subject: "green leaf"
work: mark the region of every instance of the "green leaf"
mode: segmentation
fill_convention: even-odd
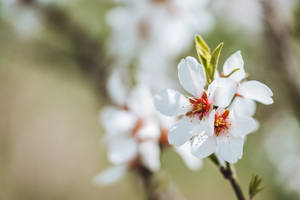
[[[212,79],[209,68],[208,67],[209,64],[207,58],[203,55],[198,53],[199,58],[200,62],[204,68],[205,70],[207,81],[208,84],[211,83]]]
[[[264,189],[265,188],[261,187],[262,179],[263,178],[261,178],[257,175],[252,175],[249,185],[249,195],[250,199],[254,199],[252,198],[258,193]]]
[[[217,68],[218,63],[221,51],[224,44],[223,42],[219,44],[212,53],[211,56],[211,58],[210,63],[214,70],[213,71]]]
[[[196,47],[197,53],[199,50],[199,53],[203,54],[205,56],[210,55],[211,52],[209,47],[202,37],[200,35],[196,35],[195,38]]]

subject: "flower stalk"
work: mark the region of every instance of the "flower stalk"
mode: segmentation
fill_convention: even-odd
[[[217,166],[224,177],[226,179],[230,182],[231,185],[238,200],[245,200],[245,197],[238,181],[237,180],[236,175],[234,172],[230,163],[226,162],[226,166],[222,166],[214,154],[209,157],[212,162]]]

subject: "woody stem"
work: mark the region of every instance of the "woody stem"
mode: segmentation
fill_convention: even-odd
[[[226,162],[226,166],[225,167],[221,165],[215,155],[213,155],[209,157],[212,162],[217,166],[224,177],[226,179],[230,182],[233,189],[238,200],[245,200],[245,198],[239,183],[237,180],[237,179],[231,166],[230,163]]]

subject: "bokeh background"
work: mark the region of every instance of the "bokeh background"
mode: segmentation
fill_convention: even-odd
[[[100,142],[104,132],[99,120],[99,112],[103,106],[111,103],[105,90],[105,84],[116,58],[109,53],[112,30],[106,19],[110,10],[125,2],[108,0],[0,0],[0,150],[0,199],[11,200],[83,200],[145,199],[143,192],[138,186],[133,175],[129,175],[116,184],[104,187],[96,187],[91,180],[96,174],[110,166],[106,158],[106,150]],[[251,174],[257,174],[262,177],[265,188],[255,199],[260,200],[295,200],[300,198],[300,65],[299,49],[300,45],[300,3],[296,0],[272,0],[268,1],[240,0],[216,0],[208,2],[205,11],[211,14],[213,21],[209,30],[202,34],[211,47],[215,47],[221,40],[225,43],[220,60],[221,65],[235,50],[241,50],[250,79],[260,80],[273,89],[275,103],[270,106],[258,105],[255,117],[260,121],[260,129],[248,137],[244,149],[244,156],[236,165],[236,170],[243,189],[246,193]],[[187,169],[178,155],[171,148],[162,155],[162,168],[187,200],[200,199],[235,199],[234,195],[230,186],[213,164],[205,160],[202,169],[193,172]],[[186,50],[181,52],[175,63],[184,56],[189,55],[196,56],[191,36],[191,46]],[[176,70],[176,63],[172,68]]]

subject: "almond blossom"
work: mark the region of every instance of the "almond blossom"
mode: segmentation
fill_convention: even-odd
[[[172,68],[174,62],[180,54],[187,50],[191,45],[193,41],[191,38],[197,32],[205,33],[210,31],[214,25],[214,21],[211,13],[207,11],[208,0],[183,0],[117,0],[120,4],[108,12],[106,17],[107,23],[110,27],[112,31],[108,46],[110,50],[110,54],[115,57],[114,65],[118,67],[134,66],[137,72],[136,79],[157,92],[161,90],[163,85],[171,86],[173,82],[170,75],[173,73]],[[157,77],[155,81],[151,80],[153,76]],[[160,73],[156,73],[159,69]]]
[[[270,88],[263,83],[255,80],[248,81],[244,79],[248,78],[244,68],[244,62],[240,51],[237,51],[228,58],[225,62],[223,66],[223,71],[221,76],[228,76],[228,78],[235,80],[238,84],[236,93],[236,97],[232,105],[237,109],[239,113],[242,113],[248,115],[253,115],[255,112],[256,106],[254,101],[256,101],[266,105],[269,105],[273,103],[273,99],[272,98],[273,94]]]
[[[196,135],[193,139],[192,146],[192,151],[194,155],[201,159],[206,157],[214,153],[220,158],[230,163],[234,163],[241,159],[243,152],[243,147],[246,135],[254,131],[258,128],[258,123],[251,117],[247,116],[239,115],[232,110],[217,109],[212,111],[208,119],[207,124],[201,124],[206,127],[201,127],[201,125],[198,128],[201,133]]]
[[[178,74],[179,80],[183,88],[189,93],[193,95],[192,97],[186,97],[178,92],[167,88],[155,96],[155,107],[163,114],[169,116],[181,116],[180,120],[170,129],[168,138],[170,143],[176,146],[180,146],[186,143],[191,143],[191,150],[194,155],[201,159],[206,157],[214,153],[222,160],[232,163],[237,162],[242,156],[244,143],[246,135],[254,131],[258,128],[258,124],[256,120],[251,117],[251,115],[246,115],[245,112],[248,108],[244,108],[245,104],[239,103],[231,104],[236,93],[251,99],[260,101],[264,103],[270,103],[271,90],[266,89],[261,83],[251,82],[239,83],[246,76],[242,67],[240,72],[233,70],[239,66],[243,67],[243,63],[238,63],[240,60],[235,57],[241,54],[238,53],[226,61],[224,65],[224,69],[226,74],[222,77],[215,76],[215,80],[205,88],[207,83],[204,67],[191,57],[182,60],[178,66]],[[228,70],[230,74],[230,78],[226,77]],[[257,89],[257,97],[253,94]]]
[[[114,166],[96,176],[94,180],[96,184],[111,184],[117,181],[124,176],[127,171],[136,167],[141,166],[145,167],[151,171],[158,171],[160,168],[160,155],[161,147],[165,147],[169,146],[167,135],[170,124],[174,120],[160,115],[155,109],[153,103],[153,97],[150,91],[146,86],[139,84],[130,90],[125,87],[129,85],[126,82],[126,76],[122,76],[122,70],[116,70],[109,79],[108,86],[110,95],[116,106],[107,106],[101,110],[100,120],[106,132],[103,143],[107,145],[108,159]],[[192,170],[198,169],[201,165],[201,160],[195,158],[191,153],[186,151],[186,148],[181,148],[176,150],[180,155],[187,156],[184,160]]]
[[[206,120],[214,106],[226,108],[229,105],[235,93],[237,85],[233,80],[225,78],[220,78],[212,82],[206,92],[205,88],[206,82],[206,77],[204,69],[201,64],[199,64],[195,58],[188,57],[180,62],[178,66],[178,74],[179,80],[183,88],[188,92],[194,96],[190,97],[186,97],[177,91],[169,89],[164,90],[155,96],[155,107],[163,114],[169,116],[177,116],[184,115],[184,117],[172,127],[169,133],[169,142],[174,145],[179,146],[188,141],[195,133],[193,123],[199,123]]]

